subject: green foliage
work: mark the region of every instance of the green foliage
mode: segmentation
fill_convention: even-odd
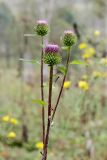
[[[58,55],[52,54],[45,54],[44,57],[44,63],[50,65],[48,66],[53,66],[58,64],[61,63],[61,57],[58,53]]]
[[[104,79],[100,78],[94,79],[89,80],[92,85],[88,93],[81,90],[74,85],[80,80],[83,74],[78,72],[78,76],[75,78],[76,71],[71,75],[72,85],[71,89],[65,89],[63,95],[61,105],[56,116],[56,120],[54,122],[51,135],[51,141],[49,145],[49,158],[53,160],[57,157],[58,160],[62,160],[62,158],[69,160],[74,160],[80,156],[83,158],[88,159],[88,157],[86,154],[86,145],[87,139],[84,135],[85,132],[84,127],[91,133],[91,137],[94,143],[96,150],[96,159],[100,158],[104,157],[106,151],[106,147],[105,147],[107,143],[105,134],[106,132],[106,125],[107,119],[106,121],[107,107],[106,109],[107,102],[102,98],[104,91],[101,87],[104,83]],[[39,85],[38,87],[39,79],[36,83],[34,88],[30,88],[27,84],[24,84],[23,92],[24,94],[24,103],[21,107],[20,103],[21,97],[20,79],[15,76],[16,71],[12,69],[6,69],[0,80],[0,87],[2,91],[0,94],[0,99],[2,107],[0,109],[1,117],[7,114],[16,116],[20,121],[19,125],[13,129],[16,132],[17,136],[15,141],[13,140],[8,143],[5,148],[4,141],[0,142],[0,148],[2,148],[1,153],[7,152],[9,149],[9,156],[11,160],[15,159],[19,160],[19,158],[24,160],[33,158],[37,160],[41,158],[40,151],[35,148],[35,144],[39,141],[41,130],[39,126],[41,125],[40,116],[41,107],[37,107],[35,108],[34,104],[42,106],[45,102],[41,102],[38,98],[39,90]],[[21,110],[24,104],[27,113],[24,118],[29,130],[29,142],[20,146],[15,142],[20,142],[21,138],[21,126],[22,124],[21,119],[23,118]],[[11,128],[0,128],[0,133],[3,132],[3,135],[7,135]],[[58,90],[58,86],[55,85],[53,97],[54,101],[56,99]],[[90,118],[88,122],[84,125],[84,117],[85,119],[84,113],[88,114]],[[36,72],[37,78],[39,74],[39,70],[37,69],[38,65],[36,67]],[[95,111],[95,117],[92,116]],[[82,65],[82,69],[86,66]],[[101,105],[105,101],[105,105]],[[96,68],[102,67],[98,65],[99,67],[96,66]],[[35,101],[32,104],[32,99]],[[6,93],[6,98],[4,97]],[[66,118],[66,123],[64,122]],[[1,158],[3,158],[1,155],[0,153]],[[81,65],[77,65],[80,67]]]
[[[28,60],[21,58],[18,60],[25,62],[35,64],[40,64],[40,62],[36,60]]]
[[[66,67],[62,65],[60,65],[56,68],[62,73],[65,74],[66,72]]]
[[[84,60],[82,56],[85,53],[86,49],[80,51],[77,46],[76,52],[72,50],[71,57],[72,61],[70,63],[70,73],[67,78],[67,82],[71,82],[70,87],[64,89],[61,103],[55,118],[56,118],[51,129],[51,140],[49,146],[49,159],[54,160],[76,160],[80,159],[85,160],[89,160],[90,158],[86,148],[87,143],[91,139],[95,151],[94,160],[103,160],[107,159],[106,147],[107,145],[106,127],[107,121],[107,97],[106,90],[107,72],[106,74],[107,60],[105,57],[100,64],[101,55],[102,56],[106,46],[106,42],[103,37],[93,35],[93,27],[85,28],[89,23],[89,17],[93,18],[92,14],[88,13],[88,22],[84,17],[80,12],[83,6],[81,2],[81,7],[76,6],[75,8],[71,7],[58,8],[52,18],[50,23],[52,28],[51,35],[48,36],[49,41],[57,42],[60,44],[60,37],[66,28],[71,29],[76,19],[79,24],[79,33],[82,28],[81,41],[86,40],[89,46],[95,47],[96,54]],[[5,66],[5,62],[1,59],[0,64],[0,136],[0,160],[10,159],[11,160],[37,160],[41,159],[40,151],[34,145],[41,140],[41,127],[40,129],[41,122],[40,115],[41,111],[41,107],[34,107],[37,106],[47,106],[47,102],[39,100],[40,79],[38,78],[40,75],[39,70],[40,72],[40,62],[34,59],[28,60],[22,58],[19,60],[28,63],[34,64],[35,69],[36,80],[34,85],[25,83],[18,75],[16,68],[16,63],[19,59],[12,58],[15,60],[11,62],[11,68],[2,68],[1,66]],[[32,57],[39,57],[40,49],[45,47],[44,45],[40,45],[40,42],[34,34],[28,34],[33,32],[32,27],[35,21],[35,5],[34,0],[30,0],[27,4],[25,0],[20,13],[19,21],[16,22],[10,10],[3,4],[0,8],[0,27],[4,33],[5,37],[1,36],[1,41],[6,40],[7,46],[9,46],[10,52],[18,56],[20,51],[22,55],[25,53],[26,47],[24,47],[23,39],[28,41],[27,48],[31,53]],[[52,107],[54,108],[54,103],[57,98],[57,92],[58,94],[61,79],[66,72],[66,68],[62,65],[58,65],[56,69],[63,74],[55,83],[53,90],[53,102]],[[104,17],[105,9],[105,1],[96,0],[91,2],[95,4],[95,11],[100,18]],[[16,127],[9,122],[2,122],[2,116],[9,115],[17,118],[20,123]],[[22,140],[22,125],[25,124],[28,128],[28,142],[24,143]],[[79,81],[85,82],[89,85],[89,89],[85,91],[83,87],[79,88]],[[9,139],[7,135],[13,130],[17,136],[13,139]],[[48,91],[47,78],[44,84],[46,93],[44,98],[47,99]],[[63,58],[65,62],[66,56],[65,52],[69,49],[66,47],[62,47],[63,52],[65,57]],[[26,24],[23,17],[25,14],[28,18]],[[85,1],[84,6],[87,11],[87,4]],[[40,9],[36,8],[36,12]],[[85,30],[88,35],[85,35]],[[84,26],[81,26],[82,22]]]
[[[83,61],[74,60],[72,61],[68,64],[80,65],[89,65],[87,63]]]
[[[43,106],[46,106],[48,104],[46,102],[38,99],[36,100],[32,100],[33,103]]]

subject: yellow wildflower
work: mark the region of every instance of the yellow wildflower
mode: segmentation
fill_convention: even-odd
[[[91,54],[86,52],[86,54],[85,52],[82,56],[83,59],[88,59],[92,57],[92,55]]]
[[[100,62],[101,62],[101,64],[107,65],[107,58],[102,58]]]
[[[85,81],[82,80],[78,82],[78,84],[79,88],[80,88],[86,91],[87,90],[89,89],[89,84]]]
[[[84,74],[82,77],[83,80],[87,80],[88,79],[88,75]]]
[[[99,30],[95,30],[94,33],[95,36],[100,36],[100,31]]]
[[[95,49],[92,47],[88,47],[90,48],[87,48],[86,52],[90,53],[91,55],[95,55]]]
[[[94,56],[95,54],[95,49],[91,47],[90,47],[86,49],[82,56],[83,59],[88,59]]]
[[[103,77],[103,74],[102,73],[98,71],[94,71],[93,73],[93,77],[96,78]]]
[[[80,50],[85,49],[87,48],[87,44],[85,43],[80,43],[78,47],[79,47]]]
[[[89,53],[84,53],[82,56],[83,59],[87,59],[91,57]]]
[[[2,117],[2,121],[7,122],[9,122],[10,118],[10,117],[11,116],[7,115]]]
[[[18,120],[14,118],[11,118],[10,121],[12,124],[17,125],[18,124]]]
[[[36,143],[36,148],[39,149],[43,149],[43,142],[40,142]]]
[[[9,132],[7,136],[8,138],[12,138],[12,139],[16,137],[16,133],[14,132]]]
[[[63,88],[64,87],[66,89],[70,88],[71,84],[71,81],[65,81],[64,84]]]

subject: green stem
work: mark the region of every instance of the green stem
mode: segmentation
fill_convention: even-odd
[[[50,129],[51,123],[51,117],[52,103],[51,105],[52,97],[52,89],[53,75],[53,66],[50,66],[50,72],[49,85],[49,90],[48,103],[48,120],[47,129],[45,143],[44,147],[44,151],[43,155],[42,160],[47,160],[47,153],[49,138]]]
[[[68,52],[66,64],[66,71],[64,76],[63,79],[60,91],[58,96],[54,110],[53,109],[52,120],[53,120],[58,106],[60,98],[61,98],[61,95],[63,90],[64,82],[65,82],[68,71],[69,65],[70,55],[71,47],[69,47],[68,50]]]

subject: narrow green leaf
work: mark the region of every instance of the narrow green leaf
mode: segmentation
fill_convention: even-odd
[[[68,50],[68,47],[63,46],[62,48],[61,46],[62,50]]]
[[[42,106],[44,106],[48,104],[44,101],[38,99],[36,100],[32,100],[32,102]]]
[[[40,44],[41,49],[42,48],[45,48],[45,45]]]
[[[36,60],[29,60],[21,58],[19,60],[30,63],[35,64],[40,64],[40,62]]]
[[[24,34],[25,37],[35,37],[37,35],[33,34]]]
[[[88,65],[86,62],[82,61],[75,60],[71,62],[68,64],[80,65]]]
[[[58,70],[62,73],[65,74],[66,72],[66,67],[64,66],[58,66]]]

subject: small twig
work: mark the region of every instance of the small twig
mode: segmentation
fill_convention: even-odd
[[[69,47],[68,50],[68,52],[66,64],[66,71],[64,76],[63,79],[61,87],[57,100],[55,107],[53,111],[52,118],[52,122],[53,120],[55,115],[59,102],[63,89],[64,83],[65,82],[68,71],[69,64],[70,56],[71,47]]]

